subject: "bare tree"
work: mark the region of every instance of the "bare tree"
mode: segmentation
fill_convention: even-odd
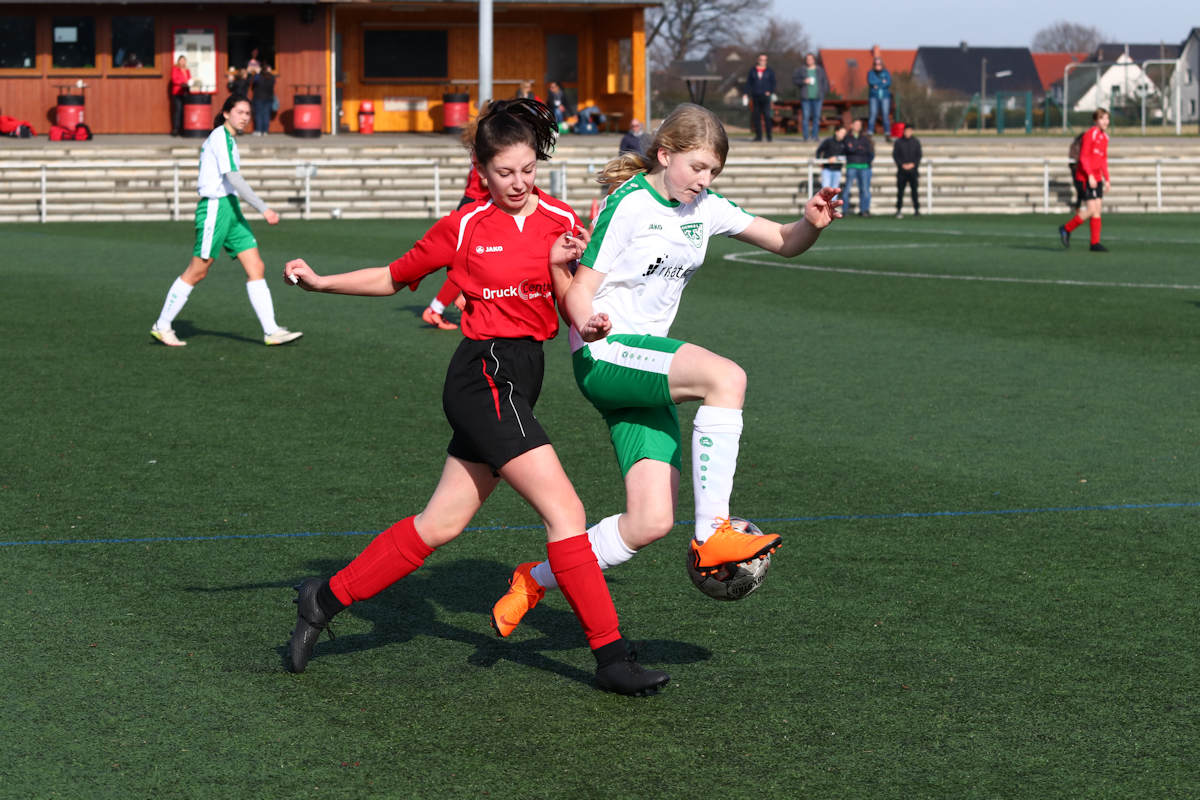
[[[1106,36],[1096,27],[1059,20],[1037,32],[1033,38],[1031,49],[1035,52],[1092,52],[1100,45]]]
[[[750,40],[750,49],[756,53],[766,53],[773,61],[786,60],[790,61],[801,60],[810,47],[810,40],[801,23],[793,20],[779,20],[772,18],[767,20],[760,30]]]
[[[666,69],[673,61],[699,57],[723,45],[745,40],[746,20],[760,18],[770,6],[770,0],[667,0],[661,8],[648,10],[648,28],[646,43],[654,65],[660,69]]]

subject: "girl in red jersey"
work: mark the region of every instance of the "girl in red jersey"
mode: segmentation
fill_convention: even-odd
[[[433,551],[458,536],[502,479],[508,482],[544,520],[550,565],[586,634],[597,662],[596,680],[601,689],[629,695],[653,693],[670,679],[665,672],[642,669],[622,638],[615,608],[585,531],[584,508],[532,410],[540,392],[544,365],[542,342],[555,336],[559,324],[554,304],[571,282],[568,265],[581,255],[580,222],[568,205],[539,192],[534,185],[537,161],[547,159],[557,131],[553,112],[535,100],[496,101],[476,124],[472,156],[487,182],[491,198],[461,208],[436,223],[406,254],[389,265],[322,277],[300,258],[286,263],[284,277],[310,291],[377,296],[391,295],[449,263],[449,276],[467,297],[462,320],[464,339],[449,364],[442,403],[453,432],[440,481],[422,512],[399,521],[377,536],[356,559],[328,579],[310,578],[297,586],[298,618],[289,643],[290,669],[304,671],[320,634],[336,613],[385,589],[418,568]]]
[[[1090,251],[1107,252],[1107,248],[1100,243],[1101,229],[1102,197],[1110,182],[1107,158],[1110,115],[1106,109],[1100,108],[1093,113],[1093,126],[1081,136],[1079,160],[1074,167],[1073,176],[1080,208],[1073,218],[1059,228],[1060,241],[1064,247],[1069,247],[1071,233],[1086,220],[1090,223]]]

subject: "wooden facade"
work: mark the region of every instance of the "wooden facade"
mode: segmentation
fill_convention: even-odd
[[[204,4],[102,3],[0,4],[0,22],[32,19],[37,52],[29,65],[0,67],[0,114],[30,121],[40,135],[52,124],[59,94],[78,94],[77,81],[86,83],[84,119],[95,134],[166,133],[170,131],[168,87],[177,30],[205,28],[214,32],[219,84],[213,102],[214,114],[226,95],[223,72],[229,65],[230,20],[251,15],[271,18],[279,111],[272,121],[271,133],[289,130],[294,93],[318,92],[323,100],[323,130],[358,131],[358,113],[365,99],[375,104],[374,129],[379,132],[439,131],[445,123],[443,96],[450,92],[470,95],[470,114],[475,114],[478,98],[478,3],[443,2],[433,6],[422,2],[339,2],[295,5],[255,2]],[[545,99],[547,80],[563,81],[578,106],[596,106],[622,125],[646,106],[644,8],[658,1],[629,3],[581,0],[567,3],[496,3],[493,13],[493,96],[513,97],[521,80],[533,80],[535,94]],[[372,31],[432,32],[446,41],[446,75],[419,79],[370,78],[364,62],[365,37]],[[114,64],[112,27],[132,14],[153,17],[154,66],[128,67]],[[95,34],[95,63],[73,68],[54,67],[52,51],[62,19],[88,18]],[[547,52],[565,41],[574,49],[574,81],[549,73],[563,56]],[[330,96],[336,97],[340,114],[329,114]]]

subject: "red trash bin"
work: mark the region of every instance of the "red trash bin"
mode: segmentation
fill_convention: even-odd
[[[448,93],[443,95],[443,106],[444,132],[451,134],[460,134],[467,123],[469,116],[469,106],[470,98],[468,93]]]
[[[180,135],[184,137],[197,138],[206,138],[211,132],[213,128],[212,94],[204,93],[190,93],[183,96],[183,117]]]
[[[358,115],[358,125],[359,133],[367,135],[374,133],[374,116],[373,101],[365,100],[360,103],[360,107]]]
[[[294,94],[292,135],[302,138],[318,138],[321,134],[322,121],[321,100],[320,94]]]
[[[84,122],[84,107],[85,103],[83,94],[59,94],[57,98],[57,104],[55,114],[55,122],[59,126],[73,130],[77,126]]]

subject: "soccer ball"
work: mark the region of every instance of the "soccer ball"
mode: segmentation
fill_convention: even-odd
[[[694,564],[689,543],[686,559],[687,573],[693,584],[706,595],[717,600],[733,601],[742,599],[757,589],[763,583],[771,562],[770,554],[749,562],[722,565],[715,573],[705,575],[700,573]],[[731,516],[730,521],[733,527],[744,532],[762,536],[762,531],[753,523],[747,520]]]

